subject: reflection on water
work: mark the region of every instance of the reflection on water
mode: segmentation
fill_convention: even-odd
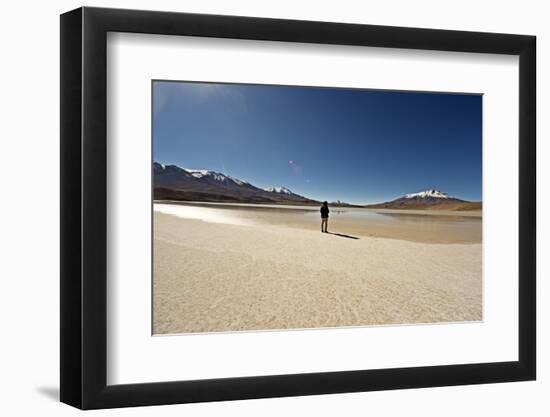
[[[397,221],[422,222],[446,222],[450,221],[457,222],[481,222],[482,220],[480,216],[471,216],[449,215],[445,215],[415,214],[411,213],[379,212],[379,215],[391,218]]]
[[[481,217],[468,215],[456,215],[444,213],[440,214],[436,213],[419,213],[387,211],[379,211],[372,209],[359,209],[355,208],[345,209],[335,208],[330,211],[331,217],[336,217],[340,219],[347,219],[383,221],[388,221],[422,223],[437,223],[460,222],[481,222]],[[308,212],[304,215],[318,217],[318,212]]]
[[[360,219],[366,219],[364,220],[373,219],[377,219],[381,220],[382,218],[378,213],[372,210],[367,209],[337,208],[330,208],[330,216],[333,217],[338,216],[339,218]],[[316,211],[306,213],[307,216],[319,216],[319,209],[315,210]]]
[[[482,235],[482,220],[479,214],[466,213],[414,211],[378,210],[347,207],[331,207],[328,231],[341,235],[379,237],[437,243],[480,243]],[[243,226],[259,225],[282,226],[313,230],[319,230],[320,213],[318,207],[269,205],[208,203],[180,202],[161,202],[153,204],[155,211],[180,217],[214,223],[220,223]]]

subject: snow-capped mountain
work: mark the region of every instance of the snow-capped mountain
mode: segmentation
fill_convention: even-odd
[[[225,175],[218,173],[214,171],[204,170],[198,170],[186,169],[186,171],[196,178],[202,178],[209,177],[217,181],[224,181],[228,179]]]
[[[286,194],[293,194],[288,188],[284,187],[267,187],[269,188],[264,188],[264,191],[275,193]]]
[[[249,184],[246,182],[234,177],[213,171],[207,170],[198,170],[186,169],[187,173],[188,171],[193,176],[200,179],[203,178],[210,179],[221,182],[231,181],[239,185]]]
[[[224,201],[276,203],[312,203],[316,202],[294,193],[285,187],[273,187],[262,189],[253,185],[247,181],[211,170],[182,168],[175,165],[165,165],[154,161],[153,166],[155,199],[187,200],[204,201]]]
[[[237,178],[214,171],[208,170],[198,170],[183,168],[188,172],[194,177],[201,180],[206,181],[213,181],[227,184],[228,183],[232,183],[236,184],[240,186],[245,185],[251,185],[247,182]]]
[[[459,210],[477,210],[481,209],[481,202],[470,202],[450,196],[446,193],[435,189],[429,189],[419,192],[406,194],[394,200],[382,203],[369,205],[366,207],[371,208],[404,209],[436,209]]]
[[[408,199],[415,198],[439,198],[446,199],[450,198],[447,193],[445,193],[435,189],[430,189],[425,191],[414,193],[407,194],[403,197]]]
[[[167,165],[155,162],[153,164],[153,170],[155,174],[160,173],[166,174],[169,173],[177,173],[177,172],[190,174],[188,172],[181,168],[175,165]]]

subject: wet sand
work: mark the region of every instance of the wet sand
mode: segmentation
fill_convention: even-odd
[[[443,219],[442,215],[424,221],[367,216],[358,220],[349,212],[339,218],[333,208],[329,230],[339,234],[323,234],[318,231],[318,212],[289,212],[284,208],[265,209],[221,208],[206,211],[203,206],[189,205],[180,214],[172,205],[155,204],[154,224],[153,330],[155,334],[286,329],[350,326],[475,321],[482,320],[482,277],[481,224],[480,218]],[[441,230],[446,231],[448,243],[438,241]],[[364,230],[356,224],[369,224]],[[468,229],[467,233],[458,232],[461,227]]]

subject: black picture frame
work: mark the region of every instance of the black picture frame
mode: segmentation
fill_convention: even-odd
[[[532,380],[536,378],[536,164],[536,38],[531,36],[288,20],[83,7],[61,15],[61,307],[60,311],[61,329],[61,401],[82,409],[90,409],[322,394]],[[108,32],[120,32],[345,45],[517,55],[519,59],[519,276],[519,361],[369,370],[248,377],[107,386],[107,284],[107,180],[106,41]]]

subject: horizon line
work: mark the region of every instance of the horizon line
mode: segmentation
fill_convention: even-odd
[[[200,168],[186,168],[174,163],[167,163],[159,162],[153,159],[152,162],[160,165],[164,167],[169,166],[173,166],[188,171],[207,171],[223,175],[233,180],[233,178],[253,186],[261,190],[266,191],[266,188],[285,188],[293,193],[292,189],[284,185],[272,185],[265,187],[256,186],[253,182],[242,178],[233,176],[227,173],[217,170]],[[435,187],[426,187],[421,190],[409,192],[403,194],[397,193],[393,195],[397,196],[390,200],[365,203],[352,203],[348,201],[340,199],[334,199],[322,198],[317,201],[325,201],[335,203],[339,203],[362,206],[385,203],[405,196],[409,194],[414,194],[432,190],[442,192],[442,191]],[[449,198],[463,199],[462,198],[444,192]],[[463,201],[476,202],[481,202],[484,200],[483,199],[465,200]],[[303,195],[301,196],[303,197],[310,198]]]

